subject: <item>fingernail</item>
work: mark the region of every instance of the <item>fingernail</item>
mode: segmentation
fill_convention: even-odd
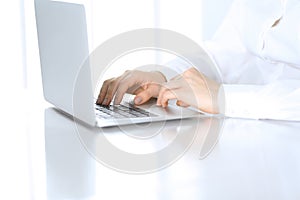
[[[137,104],[140,104],[142,102],[142,98],[140,97],[136,97],[134,101],[136,105]]]

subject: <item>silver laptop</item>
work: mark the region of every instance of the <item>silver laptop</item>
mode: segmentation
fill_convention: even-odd
[[[73,92],[74,84],[78,70],[89,54],[85,11],[83,5],[63,2],[40,0],[35,0],[35,7],[39,48],[42,76],[44,97],[49,102],[59,109],[92,126],[104,127],[137,123],[152,122],[166,120],[170,120],[193,117],[201,115],[200,113],[190,109],[182,108],[172,104],[165,109],[155,105],[155,100],[150,101],[144,105],[140,106],[135,106],[131,103],[133,100],[133,96],[128,94],[125,95],[120,105],[113,105],[106,107],[96,105],[93,95],[90,70],[86,70],[79,84],[77,93],[84,98],[74,101],[73,96]]]

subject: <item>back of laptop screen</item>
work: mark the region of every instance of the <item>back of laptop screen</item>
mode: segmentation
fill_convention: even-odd
[[[43,86],[44,96],[46,100],[67,113],[74,115],[73,102],[73,98],[74,84],[82,64],[88,56],[88,44],[86,22],[85,11],[83,5],[60,2],[36,0],[35,5],[36,18],[38,38]],[[76,111],[76,115],[80,118],[90,121],[95,116],[91,116],[93,104],[92,99],[92,94],[90,82],[90,72],[86,72],[86,83],[82,82],[84,84],[82,87],[82,96],[86,97],[87,101],[80,101],[82,105],[76,105],[84,108],[84,109],[82,114]]]

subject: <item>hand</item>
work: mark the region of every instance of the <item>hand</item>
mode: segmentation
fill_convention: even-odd
[[[217,100],[218,93],[220,86],[220,84],[211,79],[210,79],[198,71],[194,68],[187,69],[183,74],[177,76],[170,80],[170,82],[166,83],[162,86],[158,96],[157,103],[158,106],[166,107],[168,104],[168,100],[173,99],[177,99],[177,105],[185,107],[190,106],[195,107],[205,112],[217,114],[218,113]]]
[[[120,104],[121,101],[125,93],[136,94],[134,101],[135,104],[139,105],[144,103],[152,97],[157,97],[162,83],[166,82],[165,76],[161,73],[157,71],[147,72],[135,70],[125,71],[124,74],[118,77],[109,79],[104,82],[101,89],[96,103],[100,105],[109,105],[115,95],[114,104]]]

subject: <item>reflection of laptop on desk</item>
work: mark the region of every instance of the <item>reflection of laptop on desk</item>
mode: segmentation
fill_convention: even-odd
[[[165,109],[156,106],[151,101],[145,105],[136,107],[131,105],[132,96],[126,95],[121,105],[106,107],[95,106],[93,96],[90,72],[85,73],[84,81],[81,86],[80,95],[86,97],[75,106],[81,108],[74,113],[73,104],[73,90],[76,77],[81,65],[88,56],[88,45],[85,13],[83,5],[61,2],[36,0],[35,6],[40,58],[42,70],[43,89],[45,99],[61,110],[91,125],[102,127],[136,123],[186,118],[198,115],[200,113],[173,105]]]

